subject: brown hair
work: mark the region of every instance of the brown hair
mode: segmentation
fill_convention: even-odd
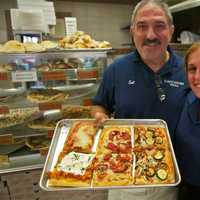
[[[188,64],[188,60],[190,55],[197,50],[200,49],[200,42],[195,42],[187,51],[185,57],[185,64],[186,70],[187,72]]]

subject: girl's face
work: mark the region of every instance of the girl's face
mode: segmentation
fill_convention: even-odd
[[[188,82],[190,86],[190,87],[196,96],[200,99],[200,48],[199,48],[193,52],[189,55],[187,65],[187,74]]]

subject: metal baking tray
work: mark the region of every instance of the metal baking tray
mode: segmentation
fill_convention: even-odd
[[[154,187],[171,186],[175,186],[179,184],[181,180],[181,178],[172,144],[169,134],[168,128],[166,122],[160,119],[111,119],[104,122],[103,126],[99,128],[95,138],[92,150],[95,153],[98,142],[99,137],[104,127],[115,126],[130,126],[132,136],[134,136],[134,126],[137,125],[152,126],[165,128],[172,158],[173,166],[174,164],[175,178],[175,183],[159,184],[137,185],[136,184],[124,186],[120,186],[92,187],[93,186],[87,187],[53,187],[48,185],[48,180],[47,173],[53,169],[56,164],[58,156],[63,147],[65,141],[69,132],[71,126],[73,122],[77,121],[73,119],[69,120],[65,119],[58,122],[55,129],[53,138],[50,147],[46,160],[40,180],[40,187],[46,191],[69,190],[81,190],[104,189],[113,189],[117,188],[121,189],[126,188],[135,188]],[[134,174],[135,162],[135,157],[133,154],[133,172]],[[78,119],[78,121],[90,120],[95,120],[93,119]],[[132,140],[134,141],[134,137]],[[133,146],[134,148],[134,143]]]

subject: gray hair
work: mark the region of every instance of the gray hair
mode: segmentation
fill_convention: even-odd
[[[164,11],[166,16],[168,19],[168,23],[171,25],[173,25],[173,18],[171,13],[167,4],[160,0],[141,0],[135,7],[132,14],[131,23],[133,25],[135,21],[136,16],[139,10],[143,7],[148,4],[154,4],[158,6]]]

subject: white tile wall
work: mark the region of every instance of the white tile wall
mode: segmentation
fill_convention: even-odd
[[[56,12],[71,12],[73,16],[77,18],[78,29],[86,32],[91,35],[94,39],[99,40],[107,40],[111,42],[114,47],[118,47],[124,43],[130,43],[130,39],[128,31],[124,31],[120,30],[120,28],[128,25],[131,17],[133,6],[126,4],[120,4],[98,3],[77,2],[73,1],[56,1],[54,4]],[[5,10],[12,8],[16,8],[16,0],[7,0],[0,2],[0,43],[5,42],[7,39],[6,30],[6,26],[4,14]],[[56,27],[56,34],[59,36],[64,36],[65,32],[61,22],[58,21],[58,27]]]
[[[130,20],[133,7],[130,5],[125,4],[91,3],[83,2],[85,3],[75,2],[70,2],[58,1],[54,4],[56,12],[71,12],[73,17],[77,17],[78,29],[86,32],[91,35],[94,39],[99,40],[107,40],[111,42],[114,47],[118,47],[125,43],[130,43],[130,39],[129,32],[120,30],[120,28],[128,25]],[[64,32],[57,32],[57,35],[64,36]]]
[[[3,42],[7,41],[6,25],[5,16],[5,10],[9,10],[11,8],[16,8],[16,0],[9,0],[3,1],[4,0],[0,1],[0,43],[5,43]]]

